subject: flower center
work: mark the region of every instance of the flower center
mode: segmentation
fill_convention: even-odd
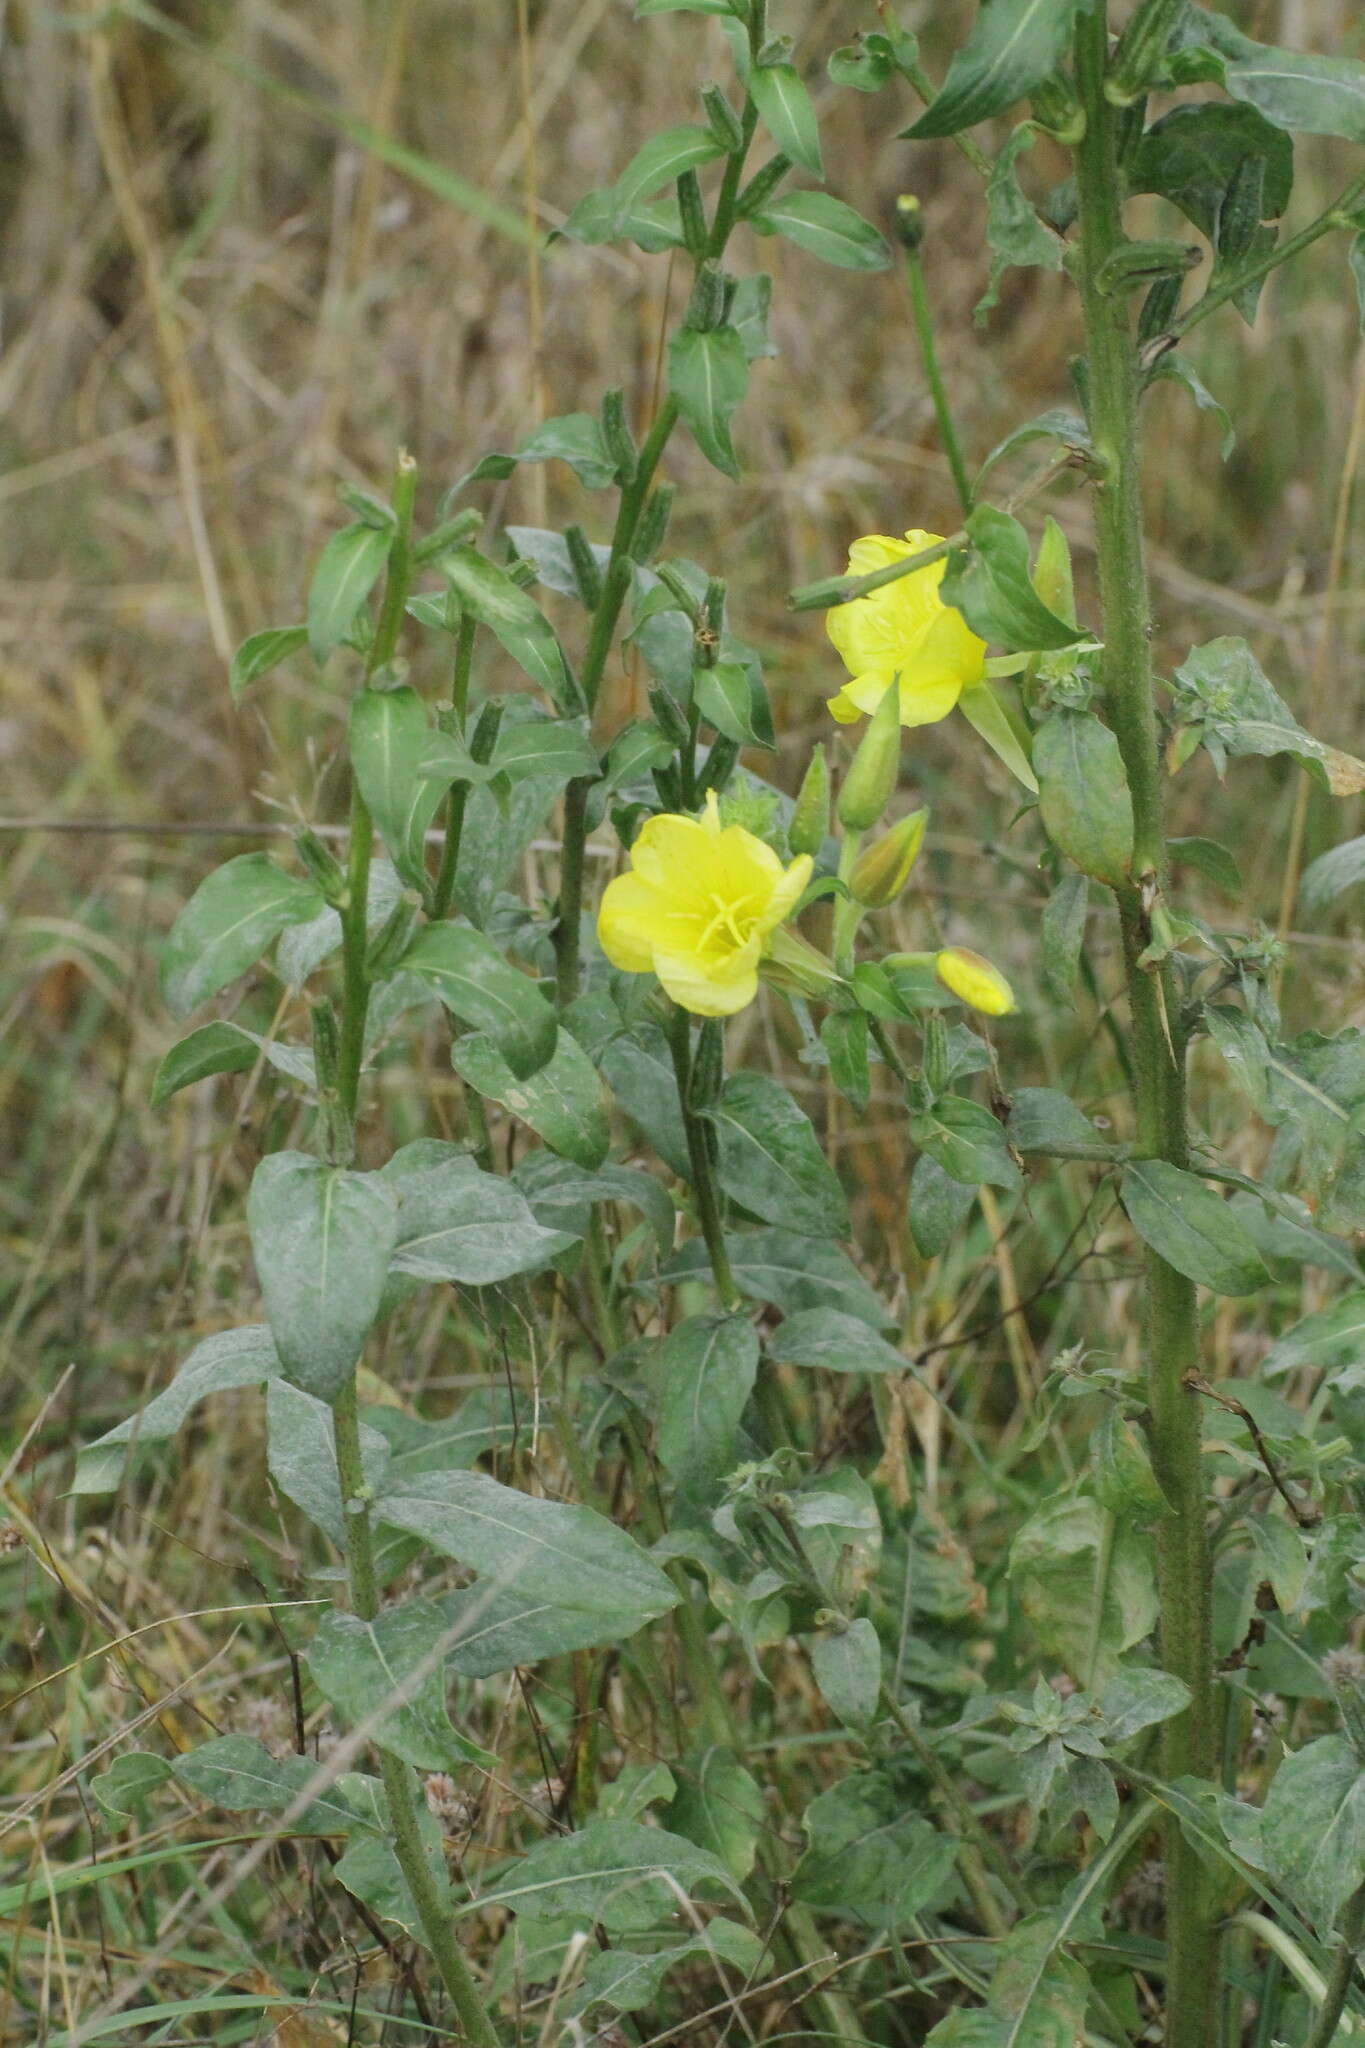
[[[708,899],[715,912],[700,933],[697,950],[704,951],[718,943],[722,948],[738,950],[748,941],[757,915],[757,910],[746,912],[748,906],[757,902],[752,893],[729,900],[724,899],[715,892],[710,892]]]

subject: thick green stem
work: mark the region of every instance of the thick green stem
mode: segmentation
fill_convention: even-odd
[[[722,1225],[720,1204],[704,1122],[689,1105],[691,1070],[691,1030],[688,1014],[675,1005],[667,1029],[688,1148],[693,1192],[716,1287],[723,1308],[736,1313],[743,1303],[732,1273]]]
[[[380,1764],[397,1860],[416,1906],[429,1947],[457,2017],[460,2038],[475,2048],[500,2048],[499,2039],[456,1938],[448,1901],[444,1899],[420,1838],[418,1792],[409,1766],[381,1749]],[[343,1508],[352,1606],[362,1620],[372,1620],[379,1604],[371,1522],[362,1465],[356,1389],[352,1379],[337,1401],[334,1413],[337,1464]]]
[[[1136,427],[1138,368],[1124,299],[1104,296],[1095,281],[1105,260],[1123,240],[1114,110],[1104,96],[1108,27],[1103,7],[1079,24],[1076,77],[1088,120],[1076,157],[1081,236],[1077,269],[1085,318],[1091,432],[1099,475],[1094,506],[1103,619],[1105,705],[1123,760],[1135,812],[1134,884],[1118,893],[1131,1013],[1135,1112],[1139,1152],[1182,1166],[1187,1162],[1183,1043],[1172,1027],[1177,1010],[1165,977],[1138,964],[1148,940],[1143,892],[1163,886],[1166,867],[1161,770],[1149,648],[1150,616],[1143,548]],[[1162,1664],[1188,1686],[1192,1704],[1163,1727],[1162,1764],[1166,1778],[1215,1775],[1216,1736],[1209,1605],[1209,1563],[1198,1400],[1187,1384],[1199,1358],[1195,1288],[1150,1249],[1145,1254],[1147,1375],[1152,1461],[1171,1510],[1157,1525]],[[1219,2022],[1218,1939],[1199,1857],[1173,1820],[1167,1828],[1167,2048],[1216,2048]]]
[[[1330,2048],[1337,2035],[1337,2030],[1358,1965],[1362,1946],[1365,1941],[1365,1886],[1353,1895],[1347,1906],[1340,1931],[1338,1949],[1315,2022],[1304,2044],[1304,2048]]]

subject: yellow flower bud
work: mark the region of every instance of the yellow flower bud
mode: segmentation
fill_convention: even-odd
[[[1014,1011],[1016,1005],[1013,993],[1004,976],[980,954],[968,948],[954,947],[940,951],[935,958],[935,970],[939,979],[949,991],[970,1007],[990,1016],[1002,1016]]]
[[[818,855],[829,829],[830,783],[828,764],[823,747],[817,747],[810,759],[795,804],[788,829],[788,842],[793,855]]]
[[[897,783],[900,759],[900,726],[898,685],[894,679],[880,697],[841,786],[837,807],[838,818],[847,831],[862,832],[877,823],[883,814]]]
[[[868,909],[888,906],[901,892],[919,855],[926,829],[928,813],[922,808],[902,818],[876,841],[861,852],[849,877],[849,890],[856,901]]]

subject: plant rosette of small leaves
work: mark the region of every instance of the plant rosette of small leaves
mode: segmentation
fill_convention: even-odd
[[[937,89],[892,19],[829,61],[870,121],[908,95],[916,145],[950,139],[984,178],[991,295],[1011,264],[1053,272],[1083,331],[1079,414],[1060,405],[1011,431],[970,477],[933,339],[934,224],[911,202],[897,212],[915,334],[962,523],[855,539],[844,570],[792,594],[795,612],[821,611],[848,674],[793,800],[763,774],[777,741],[762,665],[717,575],[667,551],[675,432],[722,479],[740,474],[739,407],[770,356],[765,240],[837,269],[851,304],[894,259],[880,231],[829,190],[807,65],[758,0],[640,0],[636,13],[708,16],[733,75],[569,211],[557,237],[655,256],[687,276],[660,401],[637,439],[619,389],[482,458],[429,512],[406,454],[386,498],[350,489],[294,624],[253,633],[231,664],[234,697],[307,659],[334,689],[352,785],[340,853],[301,826],[293,865],[248,853],[208,874],[177,918],[161,963],[167,1009],[188,1020],[244,979],[274,978],[272,1028],[206,1015],[164,1057],[157,1101],[219,1074],[267,1073],[305,1138],[258,1161],[245,1206],[263,1317],[204,1337],[148,1407],[80,1453],[75,1494],[110,1492],[209,1395],[262,1387],[267,1468],[342,1589],[302,1647],[301,1706],[347,1731],[337,1767],[227,1734],[177,1756],[123,1755],[93,1787],[109,1816],[148,1812],[164,1784],[278,1834],[318,1835],[364,1923],[414,1943],[464,2041],[507,2048],[522,1982],[558,1983],[572,2029],[712,2007],[770,1966],[806,2030],[848,2045],[886,2039],[907,1988],[934,2048],[1134,2039],[1156,2012],[1171,2048],[1231,2048],[1226,2014],[1247,1997],[1317,2048],[1362,2004],[1355,1965],[1365,1919],[1365,1708],[1348,1647],[1365,1559],[1356,1510],[1365,1442],[1357,1374],[1365,1285],[1351,1238],[1365,1226],[1365,1038],[1283,1028],[1273,941],[1215,927],[1180,896],[1187,870],[1236,896],[1237,862],[1216,841],[1167,839],[1164,784],[1202,753],[1215,771],[1282,754],[1332,794],[1365,788],[1365,766],[1306,731],[1245,642],[1216,638],[1156,677],[1138,494],[1142,397],[1161,378],[1221,413],[1181,350],[1224,307],[1248,318],[1278,265],[1342,230],[1359,280],[1365,170],[1326,211],[1287,233],[1296,131],[1365,144],[1365,66],[1264,47],[1210,10],[1139,0],[1118,39],[1086,0],[984,0]],[[968,1457],[985,1454],[854,1255],[848,1183],[795,1092],[725,1022],[762,1002],[855,1117],[882,1088],[909,1152],[906,1255],[969,1294],[962,1248],[979,1212],[997,1254],[1000,1209],[1078,1182],[1143,1270],[1145,1384],[1062,1350],[1020,1427],[1028,1457],[1064,1403],[1088,1403],[1089,1455],[1021,1516],[989,1588],[914,1492],[901,1395],[945,1409]],[[904,736],[960,712],[1004,768],[1049,881],[1036,982],[1058,1006],[1092,1005],[1131,1086],[1122,1128],[1015,1072],[1033,994],[914,904],[929,818],[901,801]],[[478,1867],[449,1853],[440,1800],[477,1800],[497,1762],[481,1686],[519,1672],[578,1705],[554,1833],[528,1816]],[[1345,1283],[1242,1380],[1206,1377],[1201,1296],[1246,1297],[1306,1263]],[[433,1291],[488,1376],[451,1416],[425,1417],[388,1381],[407,1304]],[[445,1026],[462,1120],[390,1144],[378,1072],[413,1020]],[[796,1815],[764,1656],[794,1639],[847,1769]],[[1219,1160],[1186,1110],[1189,1048],[1205,1038],[1274,1139],[1263,1180]],[[486,535],[465,495],[541,462],[565,465],[588,498],[581,522]],[[811,1397],[825,1376],[860,1376],[879,1443],[869,1474],[816,1444]],[[1091,499],[1099,605],[1082,621],[1061,525],[1018,517],[1062,480]],[[597,1721],[619,1686],[632,1711],[669,1702],[667,1747],[605,1779]],[[1257,1686],[1304,1702],[1283,1757],[1252,1758],[1244,1740]],[[1131,241],[1122,206],[1156,194],[1208,248],[1200,287],[1184,241]],[[644,673],[649,712],[606,731],[604,680],[623,651]],[[1038,206],[1020,178],[1039,130],[1071,155],[1072,179]],[[1156,1856],[1164,1875],[1160,1936],[1125,1919],[1136,1869]],[[557,820],[553,902],[517,891],[527,849]],[[1010,500],[981,494],[996,465],[1039,443],[1049,452]],[[1349,846],[1309,871],[1316,902],[1360,878]],[[624,855],[599,897],[587,886],[589,839]],[[1102,904],[1122,949],[1117,981],[1090,937]],[[1317,1375],[1311,1418],[1275,1391],[1289,1375]],[[863,2015],[831,1946],[879,1987]],[[775,1735],[754,1743],[746,1703],[762,1698]],[[430,2014],[396,1978],[406,2020]]]

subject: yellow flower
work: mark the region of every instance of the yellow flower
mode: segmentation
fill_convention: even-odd
[[[616,877],[605,890],[598,918],[598,938],[610,963],[627,972],[653,972],[671,998],[694,1015],[724,1016],[744,1008],[757,993],[759,964],[770,936],[795,907],[811,876],[812,859],[803,854],[785,868],[775,851],[741,826],[722,826],[714,790],[700,819],[670,813],[648,819],[630,850],[632,872]]]
[[[853,679],[828,703],[833,716],[844,724],[874,710],[889,687],[899,676],[900,721],[906,728],[936,722],[951,713],[964,689],[982,682],[986,672],[986,643],[970,630],[960,611],[943,603],[938,593],[947,562],[943,558],[834,609],[827,614],[827,630]],[[940,536],[910,529],[903,540],[881,535],[862,537],[850,549],[848,571],[859,576],[939,545]]]
[[[1014,1011],[1016,1006],[1012,989],[1003,975],[980,954],[969,948],[953,947],[939,952],[935,958],[935,970],[938,978],[949,991],[970,1007],[990,1016],[1004,1016]]]

